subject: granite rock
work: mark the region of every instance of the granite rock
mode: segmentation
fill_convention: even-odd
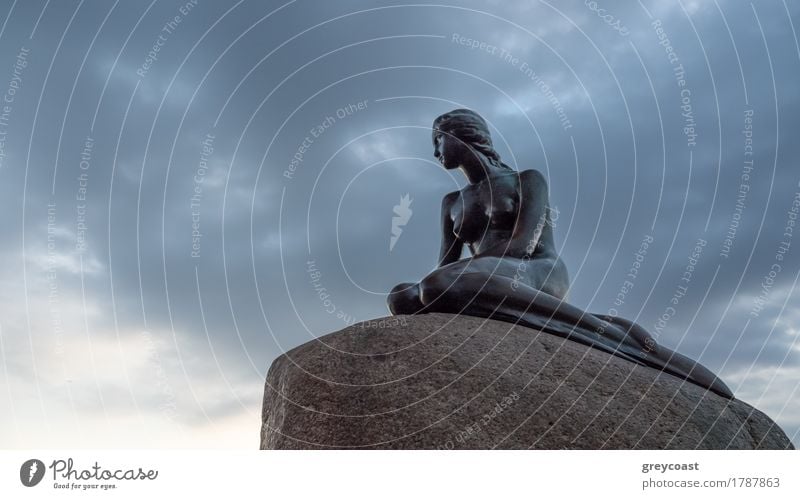
[[[769,417],[742,401],[726,399],[682,379],[554,335],[500,321],[445,314],[389,317],[357,324],[306,343],[276,358],[268,373],[263,401],[261,449],[379,448],[392,449],[793,449],[790,440]]]

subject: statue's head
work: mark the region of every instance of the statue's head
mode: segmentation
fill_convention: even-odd
[[[465,158],[465,154],[474,157],[479,153],[496,166],[511,169],[500,161],[499,154],[494,150],[488,126],[484,119],[477,112],[467,109],[455,109],[434,119],[432,136],[434,145],[434,154],[446,169],[457,168]]]

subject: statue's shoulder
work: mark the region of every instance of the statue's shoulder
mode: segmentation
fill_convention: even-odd
[[[522,188],[530,188],[537,192],[547,191],[548,190],[546,177],[539,171],[535,169],[530,169],[519,172],[519,177]]]
[[[455,191],[451,192],[447,192],[442,199],[442,213],[449,213],[458,200],[459,196],[461,196],[461,191]]]
[[[546,184],[546,177],[539,170],[533,169],[527,169],[519,172],[519,178],[522,180],[536,182],[541,182]]]
[[[453,205],[457,201],[461,194],[461,191],[457,190],[456,191],[450,192],[443,197],[442,204],[443,207],[449,207]]]

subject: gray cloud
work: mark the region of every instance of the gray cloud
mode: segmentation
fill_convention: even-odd
[[[796,436],[798,335],[794,281],[799,269],[794,241],[757,319],[749,315],[776,254],[798,184],[796,131],[798,111],[796,84],[800,55],[791,24],[797,17],[797,5],[691,2],[608,5],[630,33],[624,37],[583,5],[458,1],[449,6],[408,6],[395,1],[233,3],[201,1],[184,15],[181,2],[129,3],[73,2],[20,2],[0,12],[9,19],[0,35],[0,93],[7,89],[20,48],[31,49],[8,120],[0,188],[3,209],[0,282],[5,361],[13,394],[34,388],[32,359],[53,355],[54,317],[63,314],[66,345],[88,335],[100,342],[139,341],[144,330],[169,346],[168,373],[184,393],[175,419],[184,427],[211,428],[258,410],[260,385],[271,360],[283,351],[354,321],[386,315],[383,294],[398,282],[420,278],[435,265],[439,242],[438,212],[441,196],[465,184],[432,162],[429,128],[434,117],[456,106],[474,107],[492,123],[494,140],[505,162],[519,169],[536,168],[548,174],[552,202],[560,210],[555,234],[573,279],[571,301],[598,313],[611,307],[644,236],[655,238],[620,312],[652,330],[669,305],[697,239],[707,240],[684,296],[658,339],[720,372],[744,400],[756,404]],[[104,410],[94,392],[103,394],[107,413],[136,406],[145,419],[159,413],[164,397],[151,386],[154,369],[131,358],[131,390],[119,390],[123,374],[102,371],[82,381],[73,409],[66,401],[47,410],[94,418]],[[739,224],[727,258],[720,255],[735,212],[743,165],[745,110],[753,110],[753,166]],[[683,68],[698,137],[689,147],[676,72],[653,26],[658,18]],[[414,212],[395,247],[389,251],[392,208],[408,193]],[[335,307],[323,305],[312,283],[308,261],[313,261]],[[87,246],[82,254],[75,249],[79,210],[85,204]],[[38,379],[46,396],[61,385],[63,372]],[[55,204],[55,246],[48,252],[48,204]],[[498,48],[492,53],[454,41],[454,33]],[[160,33],[164,38],[154,61],[139,75]],[[94,143],[86,171],[80,163],[88,136]],[[198,258],[192,258],[192,222],[200,233]],[[204,162],[202,141],[213,134],[213,149]],[[48,285],[57,283],[57,304],[47,300]],[[291,176],[285,173],[302,146],[304,151]],[[19,404],[18,411],[42,412],[35,403]],[[166,32],[161,29],[177,14],[182,20]],[[77,198],[85,172],[86,202]],[[16,445],[26,447],[24,430]]]

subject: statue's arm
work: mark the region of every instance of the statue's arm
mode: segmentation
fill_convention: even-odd
[[[443,266],[459,260],[462,252],[463,242],[456,237],[454,233],[454,224],[450,214],[452,205],[458,199],[459,193],[456,191],[446,195],[443,199],[442,204],[441,216],[442,240],[439,261],[439,266]]]
[[[547,207],[549,202],[547,182],[543,174],[536,170],[531,169],[520,172],[519,213],[512,234],[508,241],[504,241],[487,250],[484,254],[501,257],[507,254],[518,255],[525,253],[532,254],[539,243],[539,239],[547,221],[546,217]]]

